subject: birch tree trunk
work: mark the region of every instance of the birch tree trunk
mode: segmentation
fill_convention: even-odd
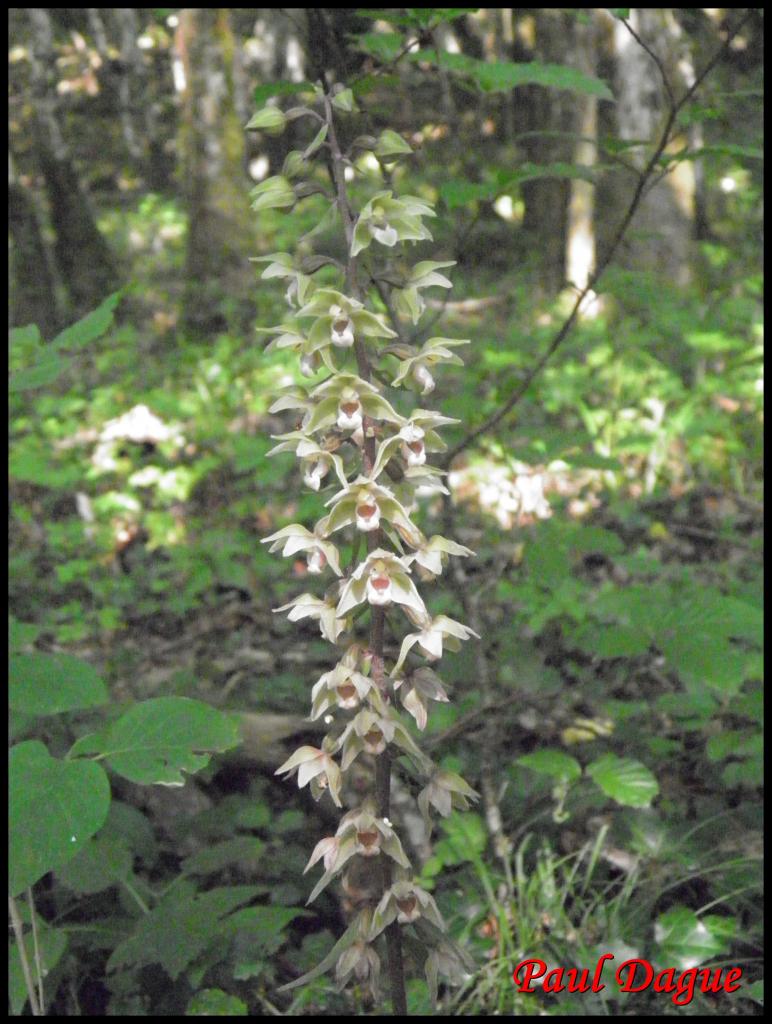
[[[569,185],[570,194],[567,213],[565,268],[565,278],[579,290],[584,288],[595,266],[596,251],[594,217],[595,185],[588,181],[574,178]],[[578,94],[574,97],[575,132],[578,137],[573,146],[573,163],[591,168],[597,161],[598,105],[597,97]],[[589,75],[596,76],[596,24],[593,18],[588,24],[577,22],[574,27],[575,35],[570,61],[575,68]]]
[[[633,221],[628,244],[623,259],[629,269],[656,270],[682,285],[689,280],[694,221],[695,181],[693,163],[686,161],[654,187],[644,198]],[[661,70],[620,21],[614,25],[614,43],[616,62],[617,128],[621,139],[639,141],[643,144],[630,150],[628,157],[640,169],[650,153],[650,144],[656,142],[667,112],[667,98]],[[682,74],[680,29],[672,10],[661,8],[631,9],[630,20],[632,27],[657,57],[672,89],[680,96],[686,85]],[[635,184],[630,175],[616,175],[616,208],[622,210]],[[677,137],[668,149],[673,151],[683,147],[687,141],[685,137]]]
[[[248,198],[249,183],[244,170],[244,126],[236,114],[234,80],[235,43],[227,9],[185,9],[180,12],[176,37],[177,81],[182,103],[178,144],[181,182],[186,199],[189,219],[185,289],[182,320],[183,328],[198,335],[223,329],[228,323],[222,307],[224,297],[246,310],[252,308],[247,297],[253,275],[247,260],[254,242]]]

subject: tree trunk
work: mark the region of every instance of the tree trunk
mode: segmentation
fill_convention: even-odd
[[[34,98],[35,147],[49,201],[51,223],[55,232],[54,254],[61,278],[69,293],[75,316],[81,316],[95,307],[118,286],[117,264],[111,250],[97,226],[94,214],[71,159],[59,125],[55,75],[55,57],[51,22],[46,9],[33,9],[26,9],[32,28],[31,67]]]
[[[249,182],[244,171],[244,130],[235,108],[234,89],[235,46],[227,9],[186,9],[180,12],[176,41],[178,65],[178,86],[183,94],[179,143],[180,170],[188,211],[188,231],[186,277],[182,322],[183,329],[198,335],[211,333],[228,326],[223,303],[239,308],[243,318],[254,309],[248,297],[253,276],[247,259],[254,241],[248,199]]]
[[[595,266],[595,242],[594,209],[595,185],[579,178],[570,181],[570,195],[567,214],[565,267],[567,280],[579,290],[584,288]],[[594,166],[597,161],[598,102],[596,97],[579,94],[574,96],[575,131],[578,137],[573,146],[573,163],[589,167]],[[586,74],[596,75],[596,25],[593,18],[587,25],[577,21],[574,27],[575,38],[570,60],[574,67]]]
[[[693,163],[684,161],[645,196],[633,221],[623,261],[629,269],[654,270],[679,283],[688,282],[694,223],[695,180]],[[620,21],[614,27],[616,63],[617,121],[619,136],[625,140],[640,140],[647,144],[631,149],[627,157],[641,169],[662,130],[668,103],[660,69]],[[657,57],[674,93],[679,96],[686,87],[679,66],[680,29],[671,10],[646,8],[631,10],[630,24]],[[623,210],[635,184],[632,175],[616,174],[616,208]],[[671,151],[683,147],[687,139],[678,136],[669,147]]]
[[[57,305],[55,282],[33,199],[15,175],[12,158],[9,151],[9,232],[11,240],[9,287],[9,327],[22,326],[33,323],[38,326],[43,337],[50,340],[61,328],[62,322]]]
[[[570,188],[566,180],[546,178],[524,183],[522,189],[525,208],[522,228],[531,236],[533,250],[538,254],[540,291],[547,296],[554,296],[562,287],[565,280],[565,238]],[[519,130],[529,132],[566,132],[571,130],[571,105],[562,91],[537,86],[531,86],[516,90],[516,113],[520,118]],[[539,9],[535,14],[535,57],[541,61],[560,63],[565,61],[566,41],[571,39],[575,26],[575,18],[559,9]],[[523,140],[526,161],[545,165],[557,161],[570,161],[572,157],[571,145],[562,138],[539,134]]]

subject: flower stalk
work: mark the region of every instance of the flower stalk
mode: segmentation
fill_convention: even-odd
[[[467,957],[446,935],[442,917],[431,895],[420,887],[390,816],[391,772],[398,759],[407,758],[424,786],[416,796],[424,819],[465,806],[478,795],[461,777],[438,768],[419,748],[412,729],[425,729],[433,702],[447,702],[448,694],[432,667],[447,648],[454,650],[476,633],[445,615],[431,615],[415,582],[436,581],[450,557],[469,557],[471,550],[438,535],[427,538],[414,520],[422,492],[446,493],[439,470],[430,464],[432,453],[446,450],[437,429],[453,420],[404,401],[407,394],[427,395],[434,389],[437,364],[462,362],[452,349],[466,341],[432,337],[419,350],[404,343],[394,310],[416,323],[425,309],[420,289],[452,286],[439,271],[453,264],[423,260],[407,271],[395,267],[394,252],[432,237],[423,219],[435,216],[430,203],[415,196],[397,196],[393,190],[391,168],[412,151],[397,133],[386,130],[379,139],[359,135],[347,150],[341,148],[338,118],[357,114],[351,90],[318,85],[310,106],[293,108],[293,120],[307,116],[322,126],[304,152],[287,156],[284,175],[255,188],[255,209],[287,208],[325,191],[314,181],[294,181],[300,174],[311,173],[314,158],[324,156],[346,242],[346,264],[321,254],[302,259],[280,252],[257,260],[268,264],[261,276],[291,280],[285,296],[292,313],[279,327],[260,330],[274,336],[268,348],[296,350],[301,374],[312,382],[287,388],[270,409],[302,416],[294,431],[281,435],[271,455],[292,450],[300,461],[305,485],[315,492],[340,483],[325,504],[329,510],[311,529],[298,523],[285,526],[263,540],[286,556],[304,552],[309,573],[328,584],[323,598],[306,592],[275,611],[288,611],[290,620],[317,619],[322,637],[343,650],[338,663],[313,686],[311,716],[331,725],[320,747],[301,746],[276,772],[293,776],[318,800],[328,795],[337,808],[347,805],[346,774],[356,758],[374,759],[374,792],[344,814],[336,834],[319,840],[306,871],[322,860],[324,871],[308,902],[338,878],[355,915],[333,958],[284,988],[291,988],[332,967],[341,988],[354,978],[377,999],[384,944],[394,1015],[407,1015],[402,931],[409,929],[435,1000],[439,976],[456,983],[471,968]],[[346,180],[364,150],[389,165],[389,190],[378,189],[356,210]],[[383,300],[383,281],[390,282],[386,306],[392,325],[376,310],[363,281],[374,283]],[[256,130],[278,130],[283,120],[268,107],[249,122]],[[336,286],[316,285],[315,274],[333,266],[342,278]],[[403,625],[403,638],[393,651],[385,642],[386,616],[392,629]],[[344,567],[338,545],[353,531],[352,556]],[[361,611],[369,610],[368,638],[355,638]],[[357,864],[363,870],[376,887],[357,885]],[[388,381],[398,397],[387,399],[382,392]]]

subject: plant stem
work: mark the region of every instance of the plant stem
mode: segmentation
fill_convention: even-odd
[[[347,244],[346,287],[352,298],[360,299],[356,260],[351,254],[354,229],[354,218],[347,194],[343,159],[336,133],[330,94],[325,92],[324,101],[326,122],[328,126],[329,160],[329,172],[336,191],[337,203],[342,220]],[[393,1015],[407,1016],[401,931],[398,922],[394,921],[385,930]],[[387,703],[391,698],[385,676],[383,655],[385,612],[382,607],[373,606],[371,610],[371,627],[369,648],[372,656],[372,678]],[[390,811],[391,760],[388,748],[376,757],[375,786],[378,817],[389,819]],[[369,475],[375,462],[375,437],[369,420],[366,416],[363,423],[364,439],[362,457],[364,475]],[[369,383],[372,373],[366,350],[358,337],[353,345],[359,376]],[[382,893],[391,886],[392,878],[391,866],[385,856],[381,856],[382,880]],[[371,552],[380,546],[382,532],[378,530],[367,534],[367,551]]]

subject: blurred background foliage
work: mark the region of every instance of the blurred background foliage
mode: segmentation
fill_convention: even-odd
[[[327,978],[282,997],[274,991],[327,954],[346,919],[346,898],[331,890],[309,911],[303,866],[328,812],[271,778],[287,747],[313,728],[302,719],[310,684],[330,665],[318,635],[273,617],[270,610],[307,586],[305,567],[268,556],[259,539],[287,522],[316,520],[320,497],[301,490],[292,460],[264,456],[286,421],[267,413],[273,391],[297,372],[282,351],[266,355],[253,327],[281,322],[284,297],[247,259],[280,250],[334,251],[341,241],[320,220],[326,201],[313,196],[287,212],[250,213],[248,191],[306,142],[293,125],[281,138],[242,130],[255,108],[271,100],[286,110],[302,83],[325,72],[351,85],[373,131],[397,130],[416,151],[391,172],[395,186],[439,204],[430,258],[457,260],[451,300],[430,302],[422,331],[471,338],[465,366],[441,374],[434,405],[462,422],[449,430],[451,505],[429,507],[425,530],[449,532],[479,555],[432,605],[471,624],[484,638],[447,661],[452,702],[431,715],[427,744],[483,791],[479,812],[454,816],[416,850],[426,884],[480,968],[461,989],[440,994],[447,1014],[756,1013],[762,1002],[760,955],[762,271],[762,11],[730,9],[60,9],[10,10],[10,596],[13,649],[74,655],[99,668],[116,706],[160,695],[190,696],[242,714],[244,743],[175,790],[114,781],[110,818],[85,851],[35,887],[49,1007],[63,1015],[375,1014],[361,993],[338,994]],[[744,988],[675,1009],[665,994],[519,995],[510,978],[517,960],[539,956],[552,965],[591,967],[602,952],[647,957],[659,966],[742,965]],[[679,97],[720,53],[677,124],[637,215],[572,331],[506,418],[467,445],[464,437],[498,411],[526,379],[609,246],[667,114],[668,88]],[[97,711],[43,717],[13,714],[12,740],[40,738],[59,754],[101,720]],[[383,180],[377,164],[363,157],[352,189],[363,197]],[[22,1012],[26,992],[12,947],[11,1012]],[[430,1012],[425,983],[410,982],[411,1012]]]

